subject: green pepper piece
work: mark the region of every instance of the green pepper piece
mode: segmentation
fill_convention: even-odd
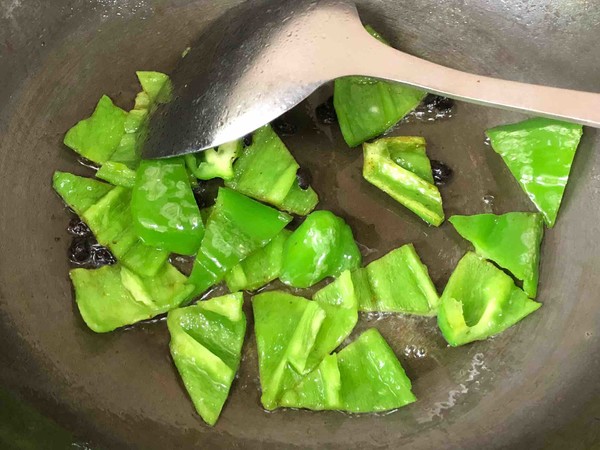
[[[110,159],[118,145],[124,133],[124,125],[127,113],[120,108],[114,105],[110,98],[106,95],[102,96],[93,113],[90,117],[79,122],[66,133],[64,140],[64,144],[82,156],[91,161],[96,163],[101,164]]]
[[[277,205],[279,209],[298,215],[304,216],[313,211],[318,203],[319,199],[317,194],[312,187],[309,186],[308,189],[304,190],[300,188],[297,179],[281,204]]]
[[[190,280],[196,287],[194,295],[200,294],[215,284],[221,281],[228,272],[241,261],[260,248],[268,244],[291,221],[291,217],[272,208],[262,204],[228,188],[220,188],[215,205],[207,221],[205,234],[196,258]]]
[[[430,224],[438,227],[444,221],[444,214],[442,206],[442,199],[438,188],[430,182],[431,178],[421,178],[420,173],[425,176],[421,159],[418,163],[408,157],[419,153],[399,152],[396,145],[406,138],[384,138],[371,143],[364,143],[364,158],[363,175],[366,180],[386,193]],[[418,167],[418,172],[414,173],[405,167]]]
[[[315,293],[313,299],[325,311],[326,315],[317,335],[314,346],[307,361],[307,368],[314,368],[330,353],[338,347],[350,334],[358,320],[358,302],[355,292],[350,271],[344,271],[336,280]]]
[[[361,288],[359,300],[359,310],[364,311],[371,311],[394,312],[426,316],[436,315],[439,302],[439,297],[428,273],[427,267],[421,262],[412,244],[408,244],[389,252],[384,256],[368,265],[363,271],[363,275],[356,275],[354,279],[361,276],[366,276],[366,283]]]
[[[287,241],[284,248],[282,270],[280,278],[284,283],[294,287],[304,288],[309,287],[329,276],[338,276],[345,270],[357,269],[361,263],[361,257],[360,252],[354,240],[350,227],[340,218],[328,211],[317,211],[310,214],[306,219],[292,234]]]
[[[220,145],[218,148],[205,150],[198,153],[185,155],[185,159],[187,167],[196,178],[203,180],[207,180],[215,178],[221,178],[224,180],[229,180],[234,177],[233,163],[239,155],[243,145],[241,140],[237,140],[232,142]]]
[[[299,381],[315,342],[320,327],[326,314],[321,307],[315,302],[280,291],[269,291],[255,296],[252,300],[258,356],[260,380],[262,392],[261,401],[264,407],[269,410],[276,408],[281,394]]]
[[[194,255],[200,246],[204,232],[204,228],[199,209],[194,197],[187,172],[181,159],[166,159],[142,161],[138,169],[135,185],[132,193],[131,210],[134,226],[139,236],[146,244],[162,248],[170,252],[186,255]]]
[[[542,214],[548,227],[554,226],[569,175],[571,167],[582,133],[582,126],[556,120],[541,118],[535,118],[521,122],[504,126],[500,126],[486,131],[494,151],[501,156],[511,172],[531,200]]]
[[[231,385],[239,366],[246,327],[246,319],[242,309],[243,297],[240,292],[200,302],[195,305],[170,311],[168,315],[167,324],[171,336],[170,349],[173,360],[196,409],[204,421],[210,425],[215,425],[229,393]]]
[[[114,188],[105,183],[89,178],[80,177],[70,173],[57,171],[53,176],[53,188],[59,194],[66,204],[80,216],[88,209]]]
[[[243,290],[253,291],[260,288],[279,277],[281,272],[283,249],[288,237],[291,235],[291,231],[284,229],[270,242],[264,247],[259,249],[243,260],[230,271],[225,277],[225,279],[228,289],[232,292]]]
[[[390,138],[382,138],[386,145],[391,158],[395,163],[418,176],[429,183],[434,185],[434,180],[430,161],[426,153],[426,142],[424,138],[415,136],[401,136]]]
[[[416,107],[426,95],[426,92],[410,87],[395,83],[362,76],[351,76],[337,79],[334,84],[334,105],[343,136],[348,146],[354,147],[385,132]],[[379,34],[370,27],[366,27],[371,34],[385,44],[389,45]]]
[[[106,181],[114,185],[129,188],[133,188],[136,177],[136,172],[123,163],[111,161],[106,161],[99,169],[96,173],[96,177]]]
[[[172,86],[171,81],[168,75],[159,72],[151,71],[137,71],[136,74],[144,92],[147,94],[152,104],[163,103],[167,103],[171,101],[172,93]]]
[[[324,359],[317,369],[307,375],[292,389],[285,392],[281,400],[281,406],[304,408],[316,410],[341,410],[356,413],[379,412],[399,408],[415,401],[415,397],[411,390],[411,384],[395,354],[377,330],[373,328],[366,331],[357,339],[339,352]]]
[[[478,340],[482,340],[505,330],[539,308],[541,304],[530,300],[525,293],[515,285],[511,277],[475,253],[469,252],[460,261],[450,278],[441,298],[441,302],[438,314],[438,325],[448,343],[454,347]]]
[[[503,215],[483,214],[468,216],[453,216],[449,220],[461,236],[471,242],[478,254],[493,261],[501,267],[511,272],[515,277],[523,282],[524,290],[530,298],[535,298],[537,292],[538,276],[538,270],[540,258],[540,246],[543,235],[543,218],[541,214],[521,212],[512,212]]]
[[[152,277],[140,277],[119,264],[92,270],[79,268],[70,271],[70,276],[74,287],[76,302],[83,319],[90,329],[98,333],[108,332],[120,327],[152,318],[180,305],[183,300],[189,295],[193,287],[187,284],[187,278],[169,264],[163,264],[161,270]]]
[[[313,191],[303,191],[297,186],[296,175],[299,166],[285,145],[273,130],[269,124],[253,132],[253,144],[244,148],[234,165],[234,177],[226,182],[227,186],[253,198],[268,203],[292,213],[305,214],[314,208],[318,199]]]

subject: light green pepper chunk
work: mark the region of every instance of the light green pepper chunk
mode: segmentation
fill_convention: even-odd
[[[491,263],[474,253],[468,252],[459,262],[450,278],[442,296],[438,316],[438,325],[444,337],[451,346],[457,346],[478,340],[483,340],[491,336],[502,332],[539,308],[541,304],[530,300],[524,292],[516,286],[510,277]]]
[[[169,312],[167,323],[171,338],[170,349],[173,360],[198,413],[207,424],[214,425],[218,420],[241,360],[241,354],[246,328],[246,319],[242,310],[243,298],[241,293],[232,294],[207,300],[185,308],[176,309]]]
[[[501,156],[511,172],[531,200],[542,214],[547,225],[551,228],[555,223],[569,175],[574,156],[582,135],[582,126],[556,120],[541,118],[535,118],[518,123],[497,127],[486,131],[493,149]]]
[[[483,214],[468,216],[453,216],[449,220],[461,236],[471,242],[478,254],[493,261],[501,267],[511,272],[515,277],[523,282],[523,288],[530,298],[536,298],[539,273],[540,247],[544,231],[542,214],[519,212],[512,212],[503,215]]]
[[[336,354],[326,357],[316,369],[307,375],[292,389],[285,392],[281,400],[281,406],[319,410],[340,410],[357,413],[379,412],[399,408],[415,401],[415,397],[411,390],[411,384],[395,354],[377,330],[373,328],[364,332],[359,338]]]

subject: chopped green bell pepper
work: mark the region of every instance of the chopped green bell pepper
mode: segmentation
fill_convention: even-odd
[[[90,117],[79,122],[66,133],[64,140],[65,145],[87,159],[98,164],[101,164],[110,159],[118,145],[124,133],[124,123],[128,114],[120,108],[114,105],[110,98],[106,95],[102,96],[93,113]]]
[[[252,300],[258,356],[260,380],[262,391],[261,401],[264,407],[269,410],[276,408],[281,394],[286,390],[292,387],[301,379],[301,375],[307,368],[307,362],[312,350],[320,328],[326,316],[325,311],[315,302],[280,291],[268,291],[255,296]]]
[[[441,302],[438,314],[438,325],[448,343],[454,347],[478,340],[482,340],[505,330],[539,308],[541,304],[530,300],[525,293],[515,285],[511,277],[483,258],[469,251],[459,262],[450,278],[441,298]]]
[[[233,163],[239,155],[243,145],[241,140],[237,140],[232,142],[220,145],[218,148],[205,150],[194,154],[189,154],[185,155],[186,164],[188,168],[195,177],[202,180],[207,180],[215,178],[221,178],[224,180],[229,180],[234,177]]]
[[[416,107],[426,95],[426,92],[410,87],[395,83],[362,76],[351,76],[334,80],[334,105],[343,136],[348,146],[354,147],[385,132]],[[387,45],[387,43],[380,35],[368,26],[367,30],[375,37]]]
[[[149,277],[155,275],[168,258],[168,252],[143,244],[133,228],[130,208],[131,198],[131,190],[121,187],[112,187],[98,181],[66,173],[56,172],[54,176],[54,187],[66,204],[73,208],[88,225],[100,244],[108,247],[116,258],[126,267],[141,275]]]
[[[152,104],[169,103],[172,98],[172,86],[171,81],[168,75],[159,72],[151,71],[137,71],[136,74],[144,92],[147,94]]]
[[[284,393],[280,402],[281,406],[319,410],[341,410],[356,413],[379,412],[399,408],[415,401],[415,397],[411,390],[411,384],[395,354],[377,330],[373,328],[364,332],[359,338],[336,354],[326,357],[316,369],[307,375],[293,388]]]
[[[53,176],[53,188],[70,208],[74,210],[76,214],[80,216],[90,207],[96,203],[113,189],[113,187],[105,183],[89,178],[80,177],[70,173],[57,171]]]
[[[344,271],[336,280],[315,293],[312,299],[325,311],[326,316],[322,323],[316,338],[315,343],[307,362],[307,367],[311,369],[317,366],[325,357],[339,346],[350,334],[358,320],[358,303],[350,271]]]
[[[163,264],[160,270],[152,277],[141,277],[118,264],[93,270],[78,268],[70,271],[70,275],[74,288],[76,302],[83,319],[90,329],[98,333],[108,332],[120,327],[149,319],[166,312],[180,305],[194,288],[187,284],[187,278],[169,264]]]
[[[329,276],[338,276],[345,270],[352,270],[358,268],[362,262],[360,252],[354,240],[350,227],[340,218],[328,211],[317,211],[310,214],[306,219],[292,234],[287,241],[284,248],[282,269],[280,277],[281,281],[293,287],[305,288],[311,286]]]
[[[412,244],[407,244],[390,252],[379,259],[370,263],[367,267],[354,272],[353,277],[354,284],[358,286],[357,292],[360,311],[372,311],[393,312],[427,316],[436,315],[439,302],[439,297],[428,273],[427,267],[421,262]]]
[[[568,179],[571,167],[582,133],[582,126],[555,120],[540,118],[535,118],[518,123],[494,128],[487,131],[492,147],[502,158],[527,195],[543,215],[546,223],[550,228],[554,225]]]
[[[228,288],[232,292],[247,290],[252,291],[260,288],[279,277],[281,272],[283,251],[284,245],[291,233],[291,231],[284,229],[270,242],[264,247],[259,249],[243,260],[237,265],[224,277]]]
[[[132,192],[131,211],[134,226],[139,236],[146,244],[162,248],[170,252],[186,255],[194,255],[198,250],[204,234],[204,227],[198,206],[191,188],[188,175],[182,159],[177,159],[150,160],[142,161],[137,170],[136,182]]]
[[[426,153],[426,142],[423,137],[413,136],[397,136],[399,137],[385,138],[381,139],[385,144],[392,160],[401,167],[413,173],[430,184],[434,184],[434,180],[430,161]]]
[[[522,281],[524,290],[530,298],[535,298],[537,292],[538,276],[538,270],[540,258],[540,246],[544,231],[542,214],[519,212],[512,212],[503,215],[483,214],[468,216],[453,216],[449,220],[461,236],[471,242],[478,254],[493,261],[501,267],[509,271],[518,279]]]
[[[243,297],[240,292],[200,302],[189,307],[172,310],[168,316],[167,324],[171,336],[170,349],[173,360],[196,409],[204,421],[210,425],[214,425],[220,414],[239,366],[246,327],[246,319],[242,309]]]
[[[267,245],[291,220],[290,216],[258,202],[228,188],[220,188],[216,202],[207,221],[205,234],[198,252],[190,278],[190,282],[196,286],[195,295],[202,293],[215,284],[221,281],[232,268],[255,251]]]
[[[285,145],[273,130],[269,124],[253,132],[253,144],[244,148],[234,165],[234,177],[226,181],[227,186],[253,198],[273,205],[283,210],[297,214],[306,214],[314,209],[318,201],[316,194],[313,189],[302,190],[297,186],[296,173],[299,166]]]
[[[366,180],[386,193],[430,224],[438,227],[444,220],[441,195],[438,189],[432,182],[431,172],[425,170],[426,167],[423,160],[426,156],[423,147],[409,145],[407,150],[406,140],[414,138],[395,137],[380,139],[372,143],[364,143],[364,158],[363,175]]]
[[[129,188],[133,188],[135,183],[136,176],[136,172],[123,163],[111,161],[107,161],[100,167],[96,173],[96,177],[106,181],[114,185]]]

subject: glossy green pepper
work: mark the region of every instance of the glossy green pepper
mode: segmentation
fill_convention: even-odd
[[[541,304],[530,300],[525,292],[518,288],[510,277],[491,263],[474,253],[468,252],[459,262],[450,278],[441,298],[441,302],[438,314],[438,325],[444,337],[450,345],[457,346],[478,340],[482,340],[505,330],[539,308]]]
[[[98,333],[108,332],[120,327],[149,319],[179,306],[187,297],[194,288],[187,284],[187,278],[171,265],[167,263],[162,265],[161,269],[151,277],[141,277],[119,264],[91,270],[80,268],[70,270],[70,276],[74,287],[76,303],[83,319],[90,329]]]
[[[436,315],[439,302],[439,297],[431,279],[429,276],[427,267],[421,262],[412,244],[407,244],[370,263],[366,268],[362,268],[352,273],[353,282],[356,287],[359,307],[359,311],[369,311],[392,312],[428,316]]]
[[[194,255],[200,246],[204,233],[204,227],[198,206],[195,200],[190,184],[188,174],[181,159],[143,160],[137,170],[136,181],[132,192],[131,211],[134,226],[139,236],[146,244],[162,248],[170,252],[186,255]]]
[[[352,270],[358,268],[362,262],[360,252],[354,240],[350,227],[340,218],[328,211],[317,211],[310,214],[306,219],[292,234],[288,239],[284,248],[282,269],[280,278],[284,283],[294,287],[306,288],[329,276],[338,276],[345,270]]]
[[[227,186],[253,198],[273,205],[280,209],[297,214],[306,214],[313,210],[319,200],[316,194],[310,187],[305,190],[299,188],[296,176],[299,166],[285,145],[273,130],[269,124],[253,132],[252,145],[244,148],[234,165],[234,176],[226,181]]]
[[[316,369],[307,375],[293,388],[284,393],[281,400],[281,406],[319,410],[340,410],[357,413],[379,412],[399,408],[415,401],[415,397],[411,390],[411,384],[395,354],[377,330],[373,328],[363,332],[361,336],[338,353],[326,357]]]
[[[136,172],[123,163],[111,161],[107,161],[100,167],[96,173],[96,177],[117,186],[121,186],[129,188],[133,188],[135,184]]]
[[[336,79],[334,87],[334,105],[343,136],[348,146],[353,147],[378,136],[385,132],[416,107],[425,96],[426,92],[414,88],[399,84],[361,76],[353,76]],[[379,34],[370,27],[366,27],[371,34],[383,43],[388,44]]]
[[[229,393],[230,388],[240,363],[242,347],[246,329],[246,319],[242,309],[243,297],[240,292],[200,302],[189,307],[172,310],[168,316],[167,323],[171,338],[170,347],[171,355],[197,411],[206,423],[213,426],[218,418]]]
[[[541,118],[535,118],[518,123],[494,128],[486,132],[494,151],[501,155],[504,161],[527,195],[543,215],[546,223],[550,228],[554,225],[568,179],[571,167],[582,133],[582,126],[556,120]]]
[[[215,284],[221,281],[231,269],[252,253],[268,244],[274,237],[278,235],[291,220],[291,216],[262,204],[228,188],[220,188],[215,205],[212,209],[206,224],[206,231],[194,263],[190,281],[196,286],[195,295],[202,293]]]
[[[57,171],[53,176],[53,188],[60,196],[64,201],[77,215],[81,216],[84,212],[112,190],[114,186],[89,178],[81,177],[70,173]]]
[[[461,236],[471,242],[478,254],[493,261],[501,267],[511,272],[515,277],[523,282],[523,288],[530,298],[535,298],[537,292],[538,276],[538,270],[540,258],[540,247],[544,231],[542,215],[536,213],[513,212],[501,215],[484,214],[469,216],[453,216],[449,220]]]
[[[233,165],[242,148],[242,139],[223,144],[216,148],[206,150],[193,154],[189,154],[185,155],[186,164],[188,168],[196,178],[203,180],[209,180],[215,178],[220,178],[224,180],[229,180],[234,176]]]
[[[371,143],[364,143],[364,158],[363,175],[366,180],[386,193],[431,225],[438,226],[444,221],[444,212],[442,206],[442,199],[438,189],[433,183],[430,167],[424,160],[426,156],[424,146],[416,143],[412,137],[394,137],[390,138],[383,138]]]

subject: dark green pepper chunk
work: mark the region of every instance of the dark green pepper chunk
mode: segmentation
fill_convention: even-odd
[[[535,118],[518,123],[497,127],[487,131],[492,147],[501,156],[513,175],[539,211],[543,214],[546,223],[550,228],[554,225],[568,179],[571,167],[582,133],[582,126],[556,120],[541,118]]]
[[[478,340],[483,340],[491,336],[502,332],[539,308],[541,304],[530,300],[525,292],[518,288],[510,277],[491,263],[474,253],[468,252],[459,262],[450,278],[441,298],[441,302],[438,314],[438,325],[448,343],[454,347]]]
[[[200,294],[223,279],[228,272],[241,261],[257,250],[268,244],[291,220],[290,216],[258,202],[228,188],[221,188],[206,224],[206,231],[196,258],[190,280],[196,286],[195,295]]]
[[[350,227],[340,218],[328,211],[317,211],[310,214],[306,219],[292,234],[287,241],[284,249],[282,271],[280,278],[284,283],[294,287],[304,288],[309,287],[329,276],[337,277],[345,270],[352,270],[358,268],[362,262],[360,252],[354,240]]]
[[[186,255],[194,255],[200,246],[204,232],[204,228],[199,209],[190,185],[188,174],[181,159],[166,159],[142,161],[137,170],[136,182],[132,192],[131,211],[135,228],[139,236],[146,244],[162,248],[170,252]]]

